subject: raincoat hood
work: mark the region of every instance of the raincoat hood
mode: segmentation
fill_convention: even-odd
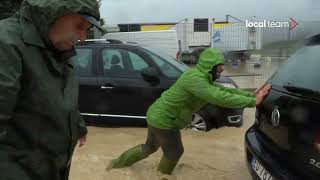
[[[98,1],[94,0],[24,0],[21,6],[20,15],[33,23],[42,38],[46,44],[50,44],[48,39],[48,35],[50,27],[57,18],[64,15],[76,13],[79,14],[85,14],[94,17],[98,21],[100,18]]]
[[[209,71],[211,71],[212,67],[217,66],[215,65],[223,64],[225,63],[223,54],[222,53],[222,52],[215,48],[209,48],[202,52],[200,56],[196,67],[203,73],[207,75],[209,75]]]

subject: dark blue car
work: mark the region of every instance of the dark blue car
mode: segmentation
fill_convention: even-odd
[[[320,34],[311,38],[306,45],[289,58],[288,63],[283,65],[267,82],[272,84],[272,90],[261,106],[256,109],[256,123],[246,132],[245,139],[245,143],[247,167],[255,180],[320,180],[320,118],[318,113],[320,110]]]
[[[179,77],[189,67],[164,53],[157,50],[135,44],[122,42],[115,40],[94,40],[85,42],[76,46],[77,55],[74,59],[76,64],[77,71],[80,77],[79,102],[79,108],[85,119],[88,124],[121,126],[146,125],[146,112],[148,108],[156,99],[160,97],[161,93],[170,87]],[[214,127],[227,126],[234,126],[238,127],[242,125],[242,117],[243,109],[228,109],[212,105],[208,105],[194,114],[193,120],[189,127],[190,129],[207,131]],[[229,77],[222,77],[216,81],[227,87],[237,88],[237,85]]]

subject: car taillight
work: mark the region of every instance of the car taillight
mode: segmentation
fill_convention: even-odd
[[[314,143],[315,147],[318,151],[320,154],[320,130],[318,130],[315,136]]]

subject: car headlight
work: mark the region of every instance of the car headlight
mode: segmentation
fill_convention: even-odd
[[[236,88],[236,86],[230,83],[217,83],[225,87],[232,88]]]

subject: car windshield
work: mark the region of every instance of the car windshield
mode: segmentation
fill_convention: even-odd
[[[271,81],[274,85],[285,87],[288,90],[293,89],[292,87],[296,87],[300,88],[313,90],[312,92],[320,92],[320,75],[319,71],[320,67],[320,46],[318,45],[316,46],[307,46],[303,48],[296,52],[293,56],[289,58],[288,62],[279,68],[279,70],[272,76]],[[291,87],[287,88],[286,87]],[[293,88],[296,89],[298,88]]]
[[[188,69],[190,68],[185,64],[177,60],[166,53],[154,48],[146,46],[143,46],[143,47],[147,52],[148,53],[152,55],[155,55],[164,59],[168,62],[173,65],[181,71],[183,72],[187,70]]]

